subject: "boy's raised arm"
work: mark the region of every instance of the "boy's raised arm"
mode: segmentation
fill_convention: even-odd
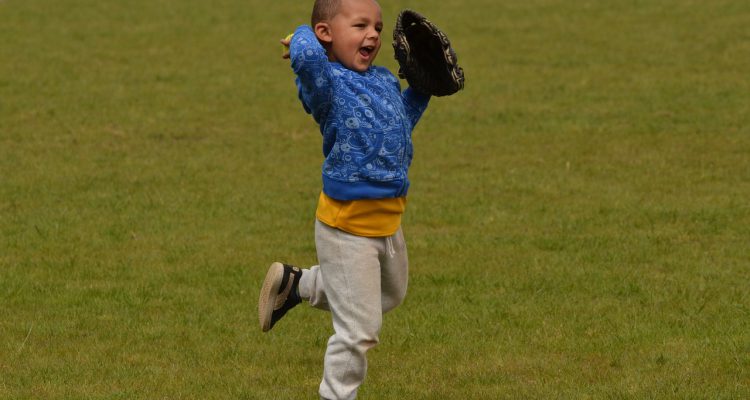
[[[311,28],[305,24],[296,29],[290,43],[290,59],[292,68],[297,77],[296,81],[299,92],[299,97],[306,111],[312,114],[316,121],[320,123],[326,117],[330,104],[330,98],[332,91],[332,76],[330,63],[325,49],[320,43]]]
[[[431,96],[418,91],[410,87],[402,92],[402,95],[407,115],[411,122],[412,127],[416,125],[427,107]]]

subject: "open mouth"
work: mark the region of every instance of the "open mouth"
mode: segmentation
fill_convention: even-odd
[[[359,49],[359,53],[362,57],[367,58],[368,58],[373,54],[375,50],[375,46],[364,46]]]

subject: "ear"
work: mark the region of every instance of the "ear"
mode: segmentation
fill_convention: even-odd
[[[332,43],[332,38],[331,29],[329,24],[325,22],[318,22],[313,29],[317,38],[322,42],[328,44]]]

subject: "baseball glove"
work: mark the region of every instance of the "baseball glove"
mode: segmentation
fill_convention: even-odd
[[[423,93],[438,96],[444,96],[453,94],[464,88],[464,76],[463,69],[458,66],[456,53],[452,48],[446,35],[432,23],[423,16],[413,10],[404,10],[398,16],[393,33],[394,37],[393,44],[396,59],[400,65],[399,76],[407,81],[411,87]]]

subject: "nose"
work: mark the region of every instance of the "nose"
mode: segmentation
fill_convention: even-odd
[[[380,35],[380,31],[379,33],[376,29],[373,28],[368,31],[367,39],[378,39]]]

